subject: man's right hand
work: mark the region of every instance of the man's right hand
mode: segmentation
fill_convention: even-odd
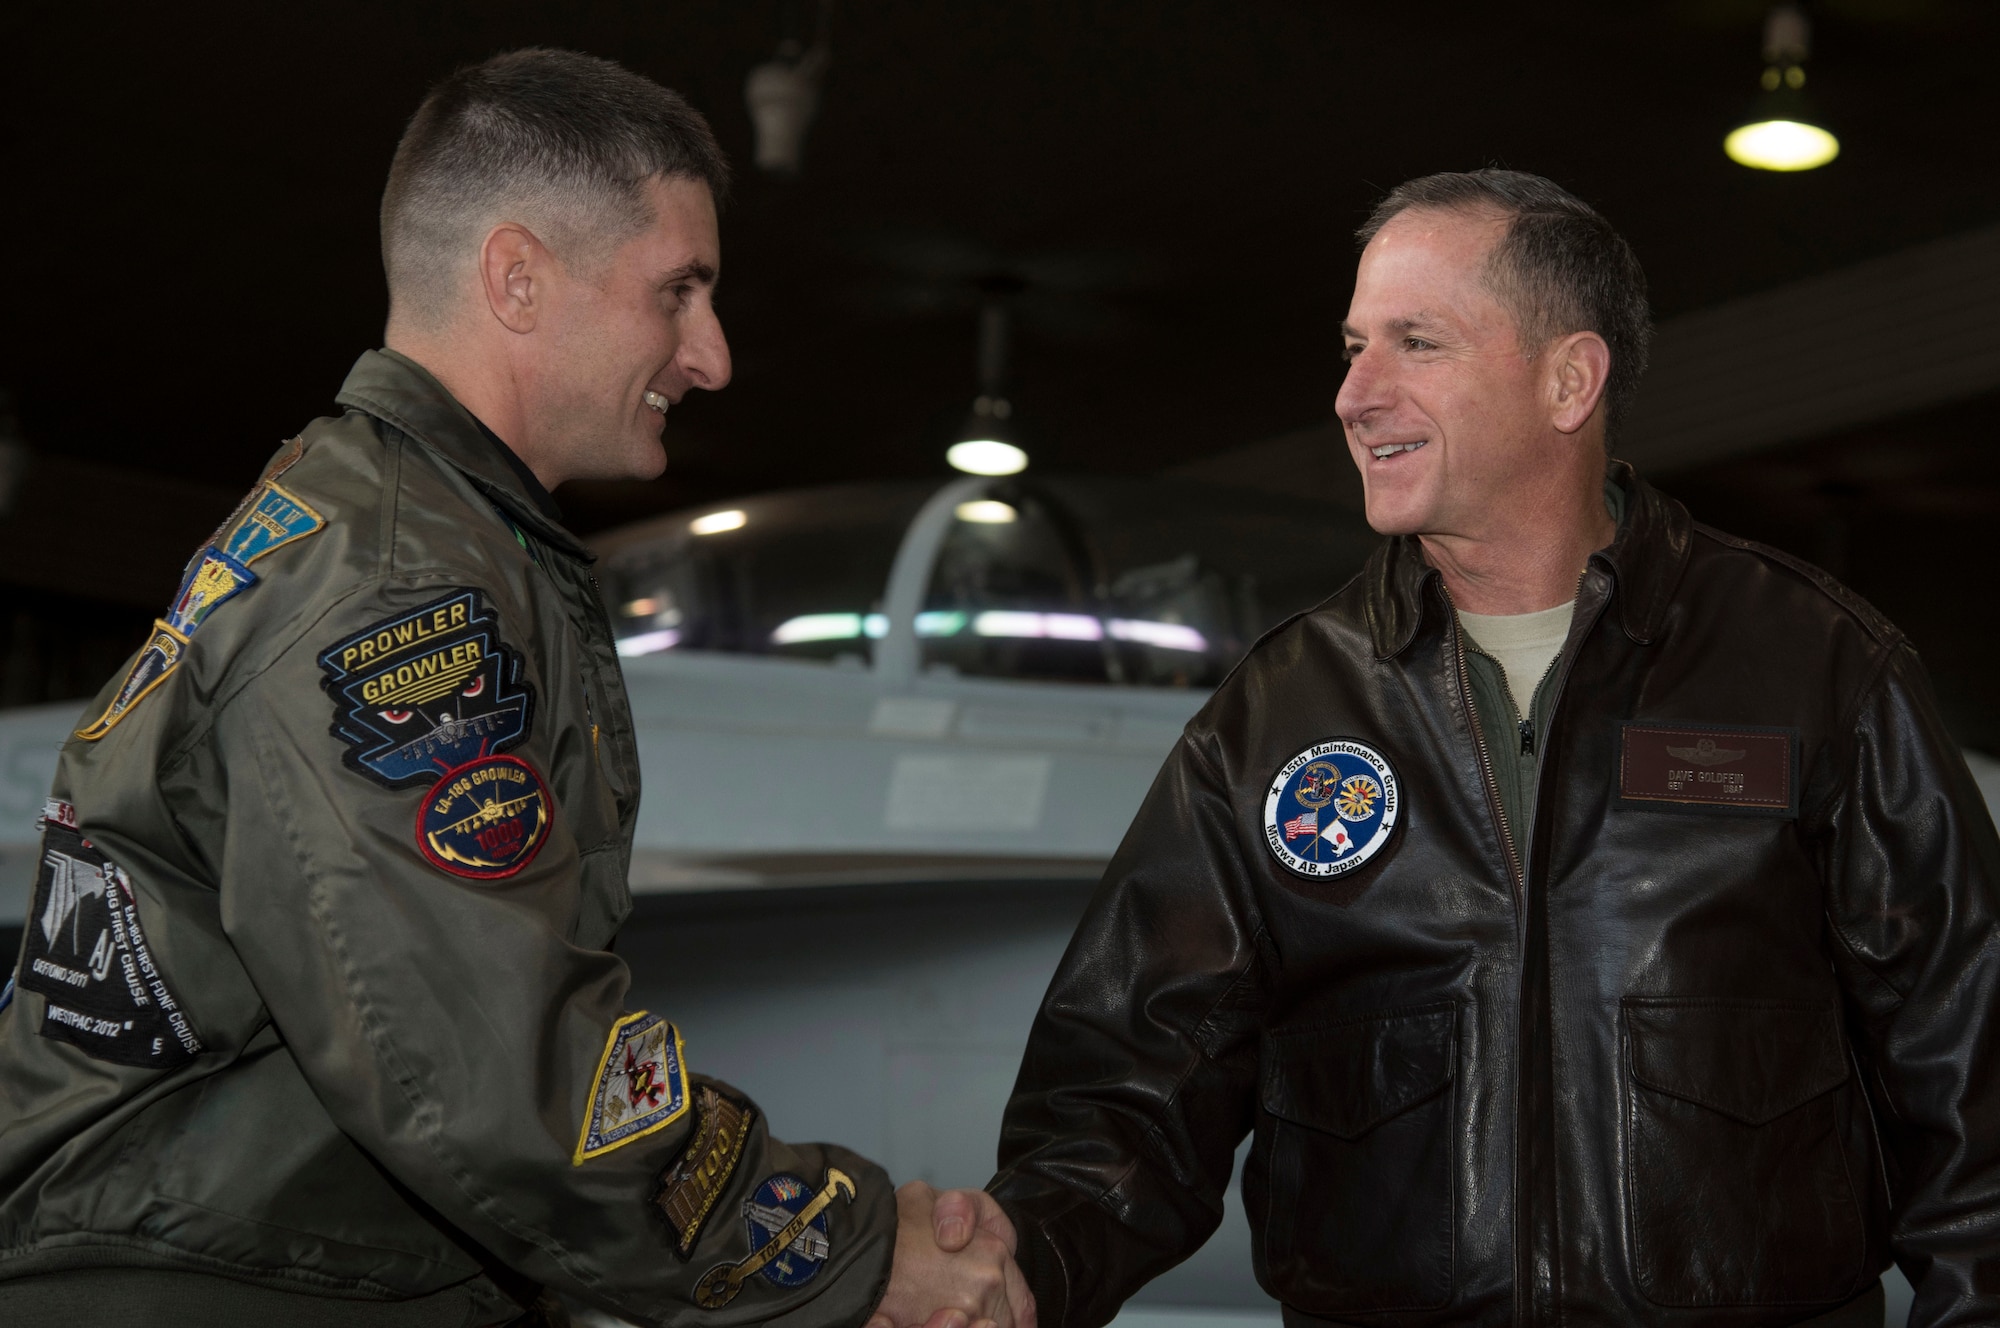
[[[1036,1328],[1035,1302],[1013,1258],[1015,1229],[990,1195],[972,1189],[940,1193],[924,1182],[912,1181],[897,1189],[898,1235],[889,1288],[866,1328]]]

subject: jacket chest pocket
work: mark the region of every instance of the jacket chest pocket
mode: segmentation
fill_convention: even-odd
[[[1629,998],[1622,1009],[1628,1066],[1626,1159],[1627,1201],[1635,1281],[1649,1301],[1672,1306],[1811,1304],[1841,1301],[1857,1293],[1868,1278],[1864,1228],[1851,1165],[1867,1159],[1850,1156],[1844,1112],[1853,1105],[1838,1090],[1850,1078],[1845,1044],[1834,1007],[1817,1003]]]
[[[1260,1254],[1268,1288],[1292,1307],[1313,1314],[1437,1308],[1450,1300],[1454,1277],[1454,1094],[1457,1004],[1444,1001],[1312,1028],[1271,1032],[1263,1039],[1260,1138],[1245,1181],[1246,1203],[1253,1216],[1262,1213]]]

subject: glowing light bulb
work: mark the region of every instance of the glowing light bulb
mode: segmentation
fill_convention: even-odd
[[[1025,469],[1028,463],[1027,454],[1020,448],[1003,441],[984,439],[959,442],[947,450],[946,459],[954,468],[971,474],[995,476],[1015,474]]]
[[[747,515],[743,510],[734,509],[710,513],[690,521],[689,530],[696,535],[711,535],[738,529],[746,525]]]
[[[1018,514],[1011,505],[995,500],[972,500],[958,504],[954,510],[955,517],[960,521],[983,524],[1000,524],[1011,523],[1017,520]]]
[[[1826,130],[1810,123],[1781,119],[1761,121],[1739,127],[1726,137],[1724,147],[1728,156],[1739,164],[1758,169],[1777,171],[1799,171],[1813,169],[1834,160],[1840,149],[1837,138]]]

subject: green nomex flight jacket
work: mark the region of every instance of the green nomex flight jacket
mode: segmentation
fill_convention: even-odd
[[[587,550],[544,513],[478,424],[421,366],[388,351],[363,355],[338,398],[347,414],[309,424],[190,567],[180,595],[127,676],[107,687],[63,750],[44,826],[43,858],[11,1001],[0,1013],[0,1306],[10,1280],[112,1267],[178,1270],[348,1302],[341,1322],[369,1323],[370,1302],[436,1301],[441,1322],[505,1322],[539,1283],[640,1322],[859,1324],[881,1297],[894,1245],[894,1196],[882,1171],[844,1149],[773,1140],[753,1104],[682,1067],[680,1034],[661,1016],[627,1009],[628,967],[606,949],[631,906],[627,881],[640,785],[633,723]]]

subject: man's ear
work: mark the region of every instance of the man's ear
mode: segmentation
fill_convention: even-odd
[[[1585,331],[1570,334],[1551,343],[1546,352],[1548,399],[1551,424],[1561,433],[1572,434],[1582,429],[1596,412],[1608,384],[1610,354],[1606,342],[1597,333]]]
[[[546,300],[547,285],[553,275],[554,257],[532,232],[517,223],[504,223],[491,229],[479,251],[479,272],[485,304],[493,316],[510,331],[523,334],[533,331]]]

